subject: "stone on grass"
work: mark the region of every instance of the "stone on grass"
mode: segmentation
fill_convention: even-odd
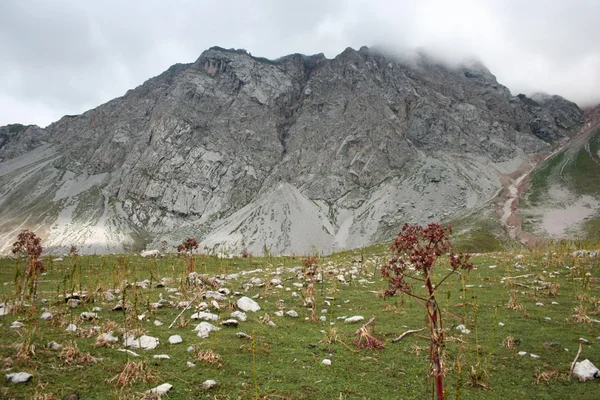
[[[102,308],[100,307],[93,307],[92,310],[92,312],[98,312],[102,311]]]
[[[164,383],[146,392],[150,394],[155,394],[159,396],[160,397],[167,394],[167,392],[174,386],[168,383]]]
[[[221,325],[225,326],[236,327],[237,327],[238,323],[239,323],[238,320],[234,319],[229,319],[222,322],[221,321]]]
[[[522,351],[518,352],[518,354],[519,356],[523,356],[527,354],[527,352],[523,351]]]
[[[72,308],[75,308],[79,306],[80,302],[80,300],[79,299],[71,298],[67,301],[67,305]]]
[[[168,340],[170,344],[178,344],[183,342],[183,340],[181,336],[179,335],[171,335]]]
[[[96,313],[90,312],[82,312],[80,315],[80,319],[83,320],[93,320],[98,318],[98,316]]]
[[[261,308],[258,304],[258,303],[253,300],[249,298],[244,296],[237,300],[237,307],[241,310],[245,312],[250,312],[248,311],[256,312],[260,310]]]
[[[118,337],[114,336],[111,331],[106,333],[103,333],[99,335],[99,339],[104,341],[108,343],[114,343],[118,342]]]
[[[197,365],[192,362],[188,361],[187,360],[186,365],[188,368],[192,368],[196,366]]]
[[[198,332],[198,336],[202,338],[208,338],[210,333],[210,332],[219,330],[221,329],[207,322],[200,322],[202,323],[198,324],[194,330]]]
[[[243,322],[247,320],[247,314],[241,311],[235,311],[230,314],[231,317]]]
[[[291,317],[293,318],[297,318],[299,316],[297,312],[294,310],[290,310],[285,313],[286,315]]]
[[[156,359],[171,359],[171,357],[169,355],[165,354],[156,354],[158,355],[153,355],[153,358]]]
[[[49,312],[44,312],[40,317],[40,319],[45,320],[47,320],[52,319],[53,315]]]
[[[77,326],[73,324],[69,324],[65,330],[67,332],[75,332],[77,330]]]
[[[237,332],[236,335],[239,338],[251,340],[252,338],[253,337],[243,332]]]
[[[163,324],[161,321],[157,320],[155,320],[154,323],[155,326],[162,326]]]
[[[207,312],[198,312],[193,314],[192,313],[191,319],[201,320],[210,321],[217,321],[220,317],[216,314],[211,313]]]
[[[18,321],[14,321],[11,325],[10,328],[15,329],[21,328],[25,326],[24,325],[22,322]]]
[[[364,320],[364,316],[353,316],[344,319],[344,323],[354,323],[359,322]]]
[[[591,343],[590,341],[584,338],[579,338],[580,343],[590,345]]]
[[[62,349],[62,346],[56,342],[55,341],[51,341],[45,346],[48,348],[52,350],[53,350],[57,351]]]
[[[24,372],[19,372],[17,373],[12,373],[5,375],[6,379],[13,383],[17,384],[20,383],[25,383],[29,381],[32,377],[32,375],[28,373]]]
[[[148,257],[152,258],[156,258],[160,255],[160,251],[155,249],[151,249],[153,250],[144,250],[140,252],[140,256],[144,258],[148,258]]]
[[[319,317],[320,321],[325,322],[326,322],[327,319],[326,316],[323,315]]]
[[[219,384],[214,380],[206,380],[201,384],[202,389],[207,390],[211,389],[217,386]]]
[[[583,382],[589,380],[600,377],[600,371],[596,368],[594,364],[587,359],[586,359],[581,362],[577,362],[573,370],[573,375]]]
[[[284,313],[282,310],[277,310],[279,311],[276,311],[275,310],[274,315],[279,317],[283,317]]]
[[[332,364],[331,360],[329,359],[323,359],[321,363],[324,365],[327,365],[328,366]]]
[[[472,332],[462,324],[461,324],[457,326],[456,327],[455,329],[460,331],[463,334],[468,334]]]
[[[135,349],[151,350],[156,348],[159,343],[159,339],[155,337],[147,336],[149,335],[144,335],[138,338],[132,335],[128,335],[123,338],[125,348],[128,347]]]

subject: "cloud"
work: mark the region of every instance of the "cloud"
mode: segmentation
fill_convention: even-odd
[[[424,0],[420,1],[312,0],[289,2],[274,0],[254,0],[250,2],[227,0],[218,2],[183,0],[165,2],[157,0],[84,2],[77,0],[8,0],[0,2],[0,125],[13,122],[36,123],[44,126],[66,114],[80,113],[120,95],[177,62],[192,62],[207,48],[215,45],[245,49],[258,56],[273,58],[296,52],[309,54],[322,53],[332,58],[348,47],[379,45],[400,52],[423,47],[449,61],[475,57],[480,60],[515,94],[522,92],[531,94],[539,91],[562,95],[584,106],[600,103],[600,25],[594,20],[600,13],[600,2],[594,0],[550,1],[490,0]]]

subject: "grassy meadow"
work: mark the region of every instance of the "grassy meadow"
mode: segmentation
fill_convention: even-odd
[[[318,272],[322,277],[314,286],[316,321],[311,321],[311,308],[304,305],[308,284],[302,273],[303,257],[257,257],[224,259],[199,255],[195,259],[195,269],[204,283],[191,285],[187,281],[187,261],[172,253],[156,260],[135,255],[88,256],[44,257],[47,271],[39,280],[37,299],[0,317],[0,358],[4,375],[11,372],[28,372],[34,376],[27,384],[13,384],[1,377],[0,394],[1,399],[62,399],[77,392],[80,399],[125,399],[154,398],[144,392],[166,382],[174,386],[164,398],[175,399],[420,399],[433,398],[433,380],[429,374],[427,330],[409,335],[399,342],[391,341],[405,331],[427,327],[423,308],[406,295],[385,299],[381,295],[388,283],[380,277],[379,268],[388,257],[386,246],[375,246],[367,249],[318,257]],[[447,399],[596,399],[599,389],[597,381],[581,382],[569,379],[569,368],[579,348],[580,338],[586,339],[580,360],[588,359],[600,367],[600,258],[571,256],[573,249],[557,246],[535,252],[499,252],[474,255],[475,270],[456,274],[437,289],[437,300],[444,313],[446,386]],[[0,302],[13,303],[24,262],[0,258]],[[222,328],[201,339],[193,329],[200,322],[190,318],[202,301],[207,303],[208,311],[221,317],[213,324]],[[247,313],[247,320],[234,327],[220,326],[221,321],[229,319],[239,296],[255,298],[262,310]],[[374,335],[386,345],[382,350],[360,349],[354,345],[357,329],[374,315]],[[137,356],[122,351],[124,332],[157,337],[161,343],[153,350],[131,349]],[[222,287],[232,291],[215,305],[203,296]],[[71,307],[64,299],[74,292],[87,294],[76,308]],[[120,339],[115,344],[98,339],[99,335],[111,332]],[[440,277],[447,273],[448,261],[441,259],[435,269]],[[82,320],[79,315],[96,307],[98,319]],[[366,320],[348,325],[342,318],[360,315]],[[207,380],[217,380],[218,386],[207,390],[200,385]],[[181,344],[169,344],[168,337],[179,334],[184,340]],[[277,316],[275,312],[295,310],[299,317]],[[112,311],[119,299],[129,306],[124,310]],[[59,351],[46,347],[51,340],[63,346]],[[39,319],[45,310],[53,314],[50,320]],[[25,324],[20,328],[9,328],[15,320]],[[78,326],[74,332],[64,331],[70,323]],[[171,359],[155,359],[158,354],[167,354]],[[193,304],[184,312],[182,301]],[[414,285],[415,293],[424,290],[418,285]],[[456,329],[461,323],[469,331]],[[323,359],[331,360],[331,365],[322,364]],[[251,337],[237,337],[239,331]],[[155,308],[160,299],[163,307]]]

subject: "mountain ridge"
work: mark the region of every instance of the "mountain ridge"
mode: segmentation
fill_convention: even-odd
[[[44,141],[27,146],[26,137],[10,139],[11,154],[0,146],[1,220],[10,228],[0,228],[0,247],[5,251],[15,226],[39,226],[49,246],[57,251],[79,244],[88,252],[122,251],[167,240],[172,245],[187,235],[203,239],[219,236],[221,241],[210,240],[212,250],[225,245],[238,252],[245,246],[254,253],[268,246],[286,253],[313,248],[330,252],[338,232],[343,228],[348,246],[366,245],[389,236],[402,221],[423,222],[434,219],[448,219],[489,200],[500,186],[501,174],[512,172],[521,163],[572,134],[583,124],[583,114],[576,105],[556,96],[537,101],[522,95],[512,96],[484,66],[476,64],[448,67],[423,57],[406,63],[364,47],[357,51],[349,48],[332,59],[294,54],[271,60],[251,56],[247,51],[213,47],[203,52],[194,63],[175,65],[118,98],[78,116],[67,116],[43,129]],[[282,247],[270,237],[258,221],[249,222],[248,237],[227,241],[227,219],[247,206],[256,209],[283,182],[322,209],[333,231],[323,243],[310,243],[311,235]],[[50,146],[57,154],[48,165],[36,162],[20,168],[31,172],[19,177],[8,165],[17,157],[45,160],[39,146]],[[35,211],[42,203],[49,210],[42,219]],[[74,193],[66,197],[55,196],[58,190]],[[102,244],[102,232],[106,232],[106,245]],[[16,201],[20,194],[25,194],[25,201]],[[81,182],[95,182],[91,188]],[[96,232],[83,235],[85,229]]]

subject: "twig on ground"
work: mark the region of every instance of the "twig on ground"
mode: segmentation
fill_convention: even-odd
[[[399,336],[393,339],[392,340],[393,343],[395,343],[402,340],[402,339],[411,334],[423,331],[426,328],[420,328],[422,329],[414,330],[409,330],[403,333]]]

